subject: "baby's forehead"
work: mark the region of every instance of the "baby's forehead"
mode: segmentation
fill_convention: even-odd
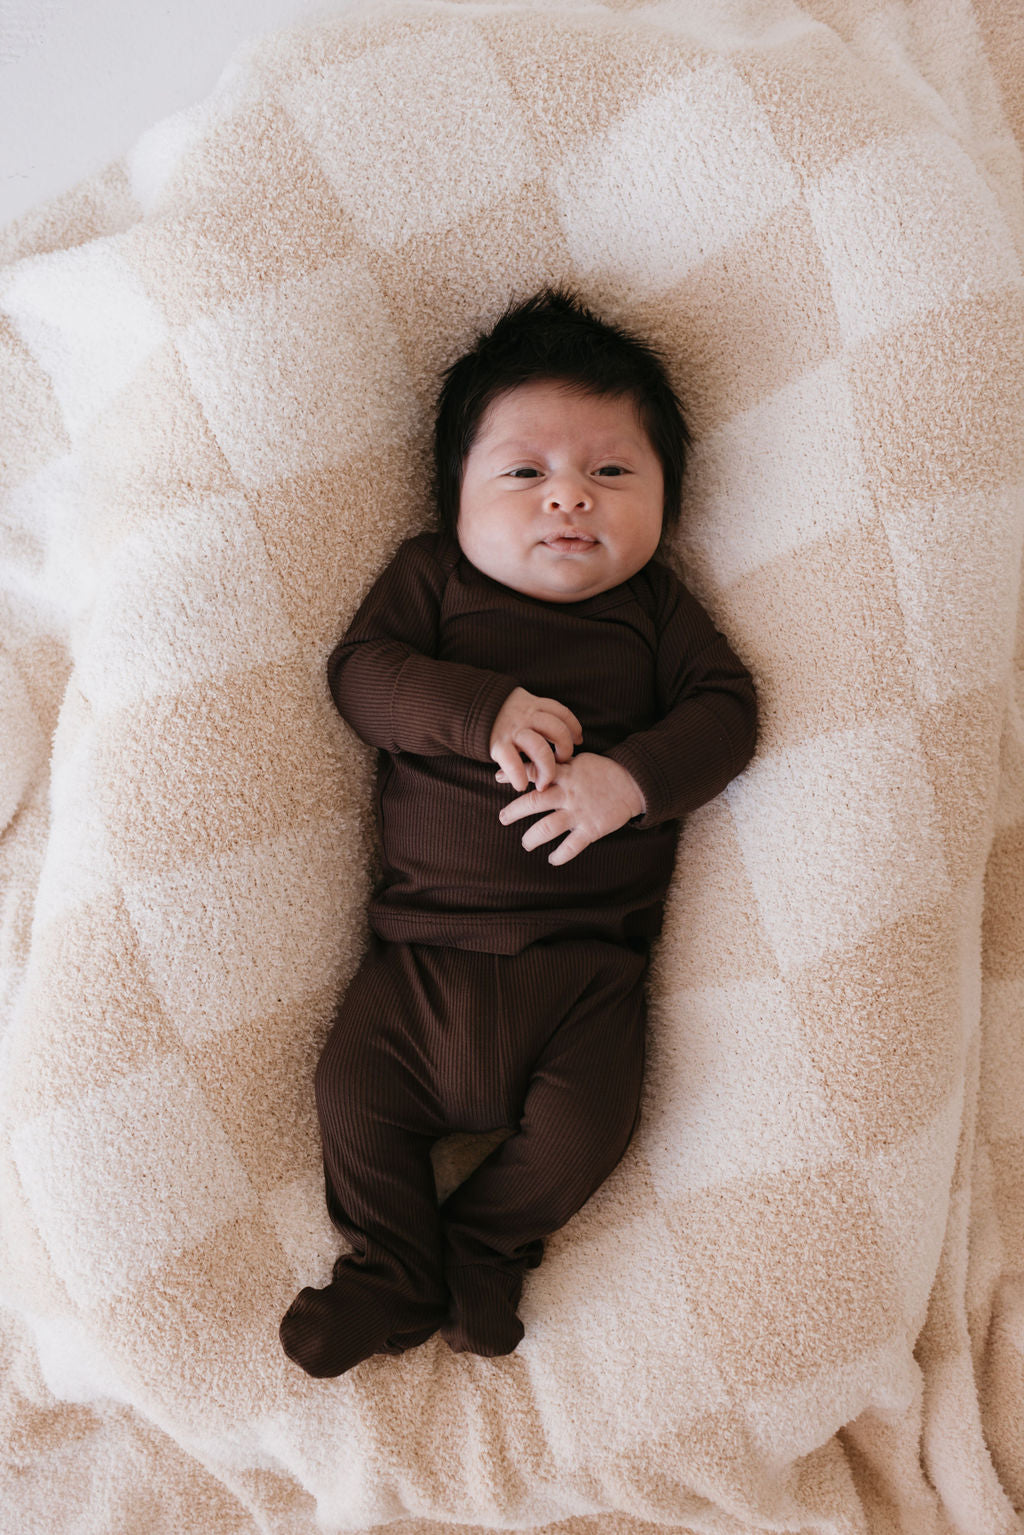
[[[493,398],[482,411],[475,440],[486,439],[488,443],[517,440],[521,438],[567,435],[575,439],[623,443],[638,436],[650,440],[637,402],[631,394],[603,394],[559,380],[533,380],[507,388]]]

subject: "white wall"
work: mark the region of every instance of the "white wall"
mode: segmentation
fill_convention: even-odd
[[[36,204],[60,193],[124,153],[149,125],[207,96],[236,46],[249,38],[310,17],[334,13],[345,6],[309,0],[0,0],[0,226]]]

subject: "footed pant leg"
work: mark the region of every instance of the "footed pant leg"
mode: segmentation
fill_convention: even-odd
[[[375,1352],[397,1352],[430,1336],[445,1318],[448,1299],[430,1146],[445,1130],[434,1092],[431,1070],[433,1011],[407,946],[374,942],[342,999],[316,1071],[315,1088],[322,1143],[327,1203],[332,1221],[353,1246],[336,1261],[332,1281],[325,1289],[303,1288],[281,1321],[280,1334],[285,1352],[313,1376],[337,1376]]]
[[[517,1312],[525,1269],[541,1262],[544,1238],[563,1226],[610,1174],[626,1150],[639,1116],[644,1060],[646,956],[596,939],[532,946],[518,955],[501,957],[502,1009],[506,1038],[518,1029],[528,1037],[545,1008],[565,1008],[533,1058],[525,1063],[523,1109],[518,1131],[500,1145],[440,1207],[446,1244],[445,1263],[453,1310],[441,1332],[453,1350],[492,1355],[512,1352],[524,1333]]]

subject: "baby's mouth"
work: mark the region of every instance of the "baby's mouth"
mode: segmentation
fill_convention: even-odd
[[[581,552],[597,546],[597,540],[591,536],[577,533],[573,529],[564,533],[552,536],[543,541],[547,546],[564,552]]]

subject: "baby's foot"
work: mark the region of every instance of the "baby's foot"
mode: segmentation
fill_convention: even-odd
[[[351,1266],[339,1271],[337,1264],[333,1281],[323,1289],[302,1288],[283,1318],[279,1330],[285,1353],[311,1375],[320,1378],[340,1375],[377,1352],[397,1353],[430,1336],[444,1319],[443,1306],[399,1301],[382,1289],[379,1280]],[[422,1324],[414,1334],[408,1333],[409,1322]],[[427,1329],[422,1326],[425,1320],[431,1321]]]
[[[522,1275],[485,1265],[450,1268],[446,1275],[452,1299],[448,1317],[441,1329],[442,1336],[454,1352],[472,1352],[488,1358],[512,1353],[526,1331],[516,1312],[522,1288]]]
[[[320,1378],[340,1375],[377,1351],[389,1328],[389,1319],[382,1315],[363,1297],[363,1305],[354,1305],[344,1286],[333,1282],[321,1290],[306,1286],[299,1292],[281,1321],[279,1332],[282,1345],[286,1354],[312,1376]]]

